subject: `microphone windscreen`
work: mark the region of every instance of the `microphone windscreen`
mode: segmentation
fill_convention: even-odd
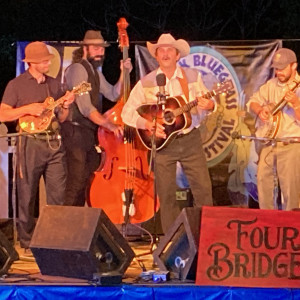
[[[231,135],[232,138],[235,139],[239,138],[239,135],[237,131],[233,131]]]
[[[161,73],[156,76],[157,85],[160,86],[165,86],[166,84],[166,77],[164,73]]]

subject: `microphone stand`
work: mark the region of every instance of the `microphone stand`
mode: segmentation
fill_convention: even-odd
[[[8,134],[8,133],[4,134],[0,134],[0,138],[7,138],[9,142],[10,139],[11,144],[10,146],[12,150],[10,151],[12,154],[12,172],[13,170],[12,179],[12,193],[11,197],[12,201],[13,219],[13,244],[16,245],[17,241],[17,223],[16,218],[17,220],[16,213],[17,209],[16,200],[16,177],[17,171],[16,173],[17,168],[16,149],[16,138],[20,136],[34,135],[35,134],[24,132],[21,132],[17,133],[12,133]]]
[[[273,200],[274,206],[276,209],[280,209],[278,201],[278,194],[279,188],[277,166],[277,156],[274,150],[276,149],[277,145],[278,142],[282,142],[287,144],[294,143],[300,143],[300,137],[294,137],[272,138],[260,137],[241,135],[236,132],[232,132],[232,138],[235,139],[250,140],[260,141],[266,143],[271,143],[272,151],[274,153],[273,158],[273,169],[272,167],[273,173]]]
[[[156,155],[157,151],[156,140],[157,118],[159,109],[159,104],[163,104],[163,112],[164,110],[164,106],[166,103],[166,95],[163,93],[158,92],[156,96],[157,96],[157,102],[155,106],[155,108],[156,108],[154,112],[153,117],[154,126],[151,138],[151,149],[149,163],[148,175],[150,175],[151,171],[151,167],[152,168],[154,176],[154,185],[153,189],[154,197],[154,208],[153,206],[154,212],[153,216],[154,224],[154,242],[152,246],[151,252],[151,254],[153,250],[153,246],[157,243],[156,212],[157,206],[157,202],[158,194],[157,196],[156,177]]]

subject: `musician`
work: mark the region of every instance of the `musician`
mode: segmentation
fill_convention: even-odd
[[[213,111],[216,105],[214,101],[205,99],[200,96],[207,91],[202,81],[200,73],[196,69],[182,68],[177,65],[177,61],[181,58],[189,54],[190,48],[187,42],[181,39],[175,40],[171,34],[162,34],[155,45],[147,41],[147,48],[150,53],[158,62],[159,68],[148,74],[137,83],[131,92],[130,96],[123,109],[122,114],[123,121],[128,125],[152,132],[154,131],[154,123],[143,118],[137,113],[137,108],[143,104],[150,103],[157,103],[157,94],[159,90],[156,80],[156,76],[161,73],[164,73],[166,77],[166,84],[165,89],[169,96],[181,96],[193,100],[197,97],[199,101],[198,105],[192,112],[192,125],[180,132],[175,139],[157,152],[155,163],[155,174],[157,190],[160,202],[162,227],[165,233],[175,220],[180,212],[179,208],[176,202],[176,168],[177,162],[180,162],[189,182],[195,202],[195,206],[200,207],[203,205],[212,205],[212,196],[211,183],[204,153],[202,146],[201,137],[199,128],[201,120],[209,112]],[[166,134],[163,125],[157,123],[156,136],[160,138],[166,138]]]
[[[282,114],[281,123],[276,138],[287,138],[300,137],[300,89],[293,90],[295,83],[300,80],[300,76],[297,72],[297,59],[295,54],[292,50],[285,48],[281,48],[275,52],[272,61],[272,66],[275,70],[276,77],[269,80],[263,85],[259,89],[249,100],[247,104],[248,110],[256,115],[259,121],[257,130],[263,131],[268,124],[271,117],[270,110],[272,107],[283,99],[288,103],[282,110]],[[289,210],[299,207],[300,185],[300,165],[299,161],[300,143],[289,143],[277,142],[275,150],[271,145],[264,146],[260,154],[258,166],[257,180],[259,203],[260,208],[265,209],[274,209],[276,206],[273,200],[274,179],[273,172],[273,167],[277,168],[280,186],[284,201],[283,208]],[[273,157],[275,154],[277,162],[275,167]]]
[[[91,83],[92,89],[90,93],[76,98],[74,103],[71,108],[71,112],[68,118],[68,122],[65,122],[62,127],[62,131],[66,147],[67,157],[68,174],[65,205],[84,206],[86,197],[86,192],[92,175],[99,165],[99,155],[96,150],[95,146],[98,145],[97,134],[98,126],[102,126],[112,132],[117,136],[122,135],[122,128],[112,123],[101,114],[102,110],[102,95],[112,101],[117,101],[121,95],[123,83],[123,67],[132,70],[130,58],[120,64],[121,73],[118,82],[114,85],[108,83],[103,74],[98,71],[98,67],[102,66],[105,54],[105,48],[111,45],[104,40],[100,31],[88,30],[85,34],[81,47],[74,54],[77,62],[72,63],[67,69],[65,75],[66,83],[68,87],[75,85],[83,81]]]
[[[66,181],[65,153],[60,141],[58,119],[61,123],[65,120],[69,112],[69,106],[74,99],[73,93],[66,93],[63,104],[55,110],[56,118],[53,119],[49,129],[40,133],[27,136],[23,136],[18,139],[17,152],[18,163],[17,166],[17,184],[19,216],[18,221],[18,231],[20,246],[25,250],[21,255],[28,256],[32,256],[29,247],[30,241],[34,230],[35,224],[34,212],[35,202],[38,190],[40,177],[43,176],[45,182],[47,203],[51,205],[63,205]],[[49,70],[49,66],[54,55],[50,53],[46,45],[41,42],[32,42],[27,45],[25,49],[25,57],[24,62],[28,63],[29,67],[25,72],[9,82],[5,90],[0,108],[0,121],[11,121],[16,120],[26,115],[40,116],[44,109],[43,103],[47,97],[52,96],[55,100],[63,95],[60,82],[53,78],[46,75]]]

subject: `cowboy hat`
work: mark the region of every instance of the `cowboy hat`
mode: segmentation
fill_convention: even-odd
[[[156,52],[157,48],[162,47],[172,47],[176,48],[179,52],[180,53],[180,57],[184,57],[188,55],[190,51],[190,47],[188,43],[185,40],[181,39],[175,40],[173,36],[172,35],[168,33],[169,34],[162,34],[159,38],[156,44],[153,44],[149,42],[147,42],[147,46],[148,50],[153,57],[156,57]]]
[[[101,31],[89,30],[87,31],[86,32],[83,41],[82,40],[81,44],[86,45],[98,45],[102,47],[109,47],[110,45],[111,44],[104,40],[104,39],[102,36]]]
[[[28,44],[25,48],[25,57],[23,60],[24,62],[31,63],[40,63],[46,60],[49,60],[53,58],[55,56],[54,55],[50,53],[45,43],[37,41],[38,42],[33,42]]]

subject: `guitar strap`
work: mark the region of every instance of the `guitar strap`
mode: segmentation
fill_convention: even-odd
[[[185,95],[187,102],[189,102],[189,93],[187,77],[185,72],[183,68],[181,67],[180,67],[183,77],[184,78],[178,78],[179,81],[184,95]],[[198,112],[197,107],[193,107],[190,112],[192,113],[190,114],[198,114]]]
[[[187,102],[189,102],[189,96],[188,83],[187,79],[186,74],[183,68],[180,68],[183,76],[183,78],[179,78],[178,76],[178,80],[179,80],[184,96],[185,95]]]

